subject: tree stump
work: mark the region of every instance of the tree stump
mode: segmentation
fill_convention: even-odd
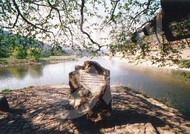
[[[8,112],[10,109],[9,105],[5,96],[0,96],[0,110],[4,112]]]
[[[92,120],[92,121],[96,122],[109,117],[111,116],[111,109],[112,111],[111,105],[112,97],[111,99],[110,80],[110,71],[104,68],[99,64],[97,62],[91,61],[85,61],[82,67],[79,65],[75,66],[75,71],[69,73],[69,82],[71,97],[71,103],[75,110],[86,115],[87,115],[88,119]]]

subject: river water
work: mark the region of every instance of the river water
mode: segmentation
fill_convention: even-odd
[[[84,60],[93,60],[98,62],[104,67],[111,71],[111,85],[120,85],[130,87],[147,95],[151,97],[163,100],[166,103],[186,113],[186,114],[190,114],[190,73],[181,71],[177,71],[173,70],[157,68],[147,67],[132,66],[122,62],[106,59],[93,59],[83,58],[78,61],[68,61],[56,64],[34,65],[0,68],[0,91],[4,89],[17,89],[32,86],[42,85],[46,85],[68,83],[68,73],[74,70],[74,65],[82,65]]]

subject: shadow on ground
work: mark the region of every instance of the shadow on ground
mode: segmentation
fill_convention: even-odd
[[[136,132],[149,133],[147,132],[154,133],[172,132],[175,133],[186,133],[190,132],[190,121],[184,119],[180,113],[174,109],[166,107],[166,106],[154,100],[146,98],[142,96],[129,91],[124,90],[121,86],[112,88],[112,94],[113,98],[112,105],[113,109],[111,119],[94,123],[89,120],[84,116],[71,120],[67,120],[64,118],[68,111],[72,108],[68,103],[68,93],[67,89],[63,89],[59,88],[52,89],[46,88],[14,91],[10,94],[5,94],[12,109],[11,113],[0,113],[0,134],[6,134],[13,133],[15,134],[20,133],[24,134],[37,133],[47,134],[46,133],[52,134],[59,133],[91,133],[132,133]]]

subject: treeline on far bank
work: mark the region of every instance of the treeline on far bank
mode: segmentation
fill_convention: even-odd
[[[38,61],[41,57],[58,56],[64,55],[66,54],[65,52],[60,45],[55,45],[52,47],[49,46],[39,41],[35,40],[31,38],[21,37],[23,36],[12,34],[0,34],[0,60],[1,62],[6,58],[26,59],[30,60],[34,60]]]

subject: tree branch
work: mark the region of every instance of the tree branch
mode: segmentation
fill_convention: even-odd
[[[93,52],[95,52],[99,51],[101,48],[102,47],[99,43],[95,42],[87,32],[83,30],[84,18],[84,10],[85,4],[85,0],[81,0],[81,7],[80,11],[81,17],[80,28],[81,32],[87,36],[92,43],[97,45],[98,47],[98,49]]]
[[[19,16],[19,12],[16,17],[15,22],[14,22],[12,27],[2,27],[4,28],[11,29],[15,27],[18,21]]]
[[[59,20],[61,24],[62,22],[61,15],[59,9],[52,5],[50,1],[48,0],[48,3],[51,8],[55,10],[58,14]],[[71,36],[72,46],[73,44],[73,34],[70,28],[69,27],[64,25],[64,27],[68,29]],[[65,1],[64,3],[66,4]]]
[[[51,8],[57,11],[60,23],[61,21],[62,23],[61,19],[61,16],[58,8],[57,8],[51,4],[49,0],[47,0],[48,3]]]
[[[117,6],[120,1],[121,0],[116,0],[118,1],[112,1],[116,3],[115,4],[112,11],[110,19],[108,22],[109,23],[111,21],[115,22],[114,14]]]
[[[148,10],[150,6],[151,0],[148,0],[148,4],[147,2],[146,6],[147,4],[146,8],[137,14],[136,13],[135,17],[132,18],[135,19],[140,15],[143,13],[144,13]]]
[[[45,29],[34,24],[25,18],[21,12],[15,0],[11,0],[13,1],[13,5],[14,5],[17,11],[19,16],[21,16],[22,19],[27,23],[37,29],[39,29],[45,32],[51,33],[53,36],[55,40],[55,36],[54,33]]]

